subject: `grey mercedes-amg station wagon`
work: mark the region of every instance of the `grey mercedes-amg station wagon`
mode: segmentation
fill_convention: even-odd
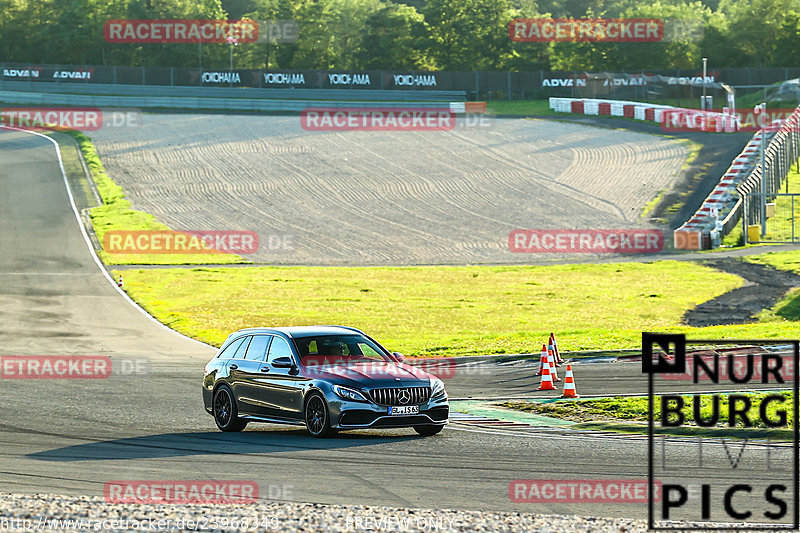
[[[250,421],[304,425],[312,436],[325,437],[347,429],[413,427],[420,435],[429,436],[440,432],[449,419],[448,397],[442,381],[411,365],[403,363],[403,354],[390,352],[359,329],[342,326],[305,326],[274,328],[251,328],[238,331],[228,337],[214,358],[206,364],[203,382],[203,397],[205,408],[214,418],[221,431],[242,431]]]

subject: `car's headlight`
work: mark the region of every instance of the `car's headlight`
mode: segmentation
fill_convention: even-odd
[[[431,380],[431,386],[432,390],[431,395],[432,398],[435,398],[446,395],[445,391],[444,384],[441,379],[435,378]]]
[[[338,385],[334,385],[333,390],[336,394],[342,398],[349,400],[366,402],[368,401],[364,395],[360,392],[354,389],[349,388]]]

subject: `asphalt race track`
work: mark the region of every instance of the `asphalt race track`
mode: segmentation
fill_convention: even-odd
[[[646,438],[541,427],[508,430],[454,422],[438,436],[423,439],[410,430],[358,431],[327,440],[313,440],[300,429],[253,424],[243,434],[222,434],[202,408],[199,384],[203,365],[214,351],[164,328],[134,307],[103,272],[87,246],[72,208],[53,143],[40,137],[3,129],[0,133],[0,305],[4,326],[0,332],[0,355],[109,355],[114,371],[106,380],[0,380],[0,486],[4,492],[102,496],[104,482],[115,480],[241,479],[258,481],[261,497],[320,503],[389,505],[407,507],[527,511],[646,518],[645,504],[598,504],[512,503],[508,484],[517,479],[646,478]],[[532,363],[484,364],[479,369],[459,371],[446,383],[452,397],[533,396],[538,385]],[[638,363],[576,364],[577,387],[581,395],[642,392],[646,390]],[[702,467],[695,460],[697,453],[689,439],[670,439],[668,459],[681,467],[670,470],[671,478],[693,483],[722,476],[730,470],[728,450],[718,444],[705,444]],[[736,474],[755,483],[773,480],[776,471],[763,465],[764,446],[749,443]],[[785,450],[773,447],[772,468],[788,469]],[[292,486],[290,492],[276,495],[272,487]]]

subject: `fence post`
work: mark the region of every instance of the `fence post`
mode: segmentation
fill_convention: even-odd
[[[800,132],[796,130],[800,129],[800,119],[794,124],[794,138],[795,136],[794,143],[795,149],[794,153],[795,161],[794,163],[797,167],[797,171],[800,172]]]
[[[763,117],[760,116],[762,123],[760,131],[760,144],[761,148],[760,152],[760,190],[761,196],[759,200],[760,211],[759,218],[761,226],[761,237],[764,237],[766,233],[766,205],[765,207],[766,199],[767,174],[765,168],[766,152],[766,128],[763,122]]]
[[[786,178],[786,193],[789,194],[789,182],[790,180],[789,175],[791,171],[791,143],[788,148],[788,153],[786,153],[786,158],[784,162],[784,166],[788,165],[789,168],[785,170]],[[791,140],[791,135],[787,137]]]
[[[742,212],[741,216],[742,224],[742,231],[743,245],[748,245],[747,224],[748,215],[747,206],[747,194],[743,192],[742,197]]]

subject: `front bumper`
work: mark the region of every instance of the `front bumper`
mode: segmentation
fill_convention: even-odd
[[[388,415],[388,406],[380,405],[370,402],[357,402],[343,399],[332,393],[332,397],[327,397],[331,418],[331,427],[341,429],[376,428],[392,428],[431,425],[444,425],[448,423],[449,413],[449,404],[446,396],[436,399],[432,399],[425,403],[419,404],[419,414],[409,415]]]

